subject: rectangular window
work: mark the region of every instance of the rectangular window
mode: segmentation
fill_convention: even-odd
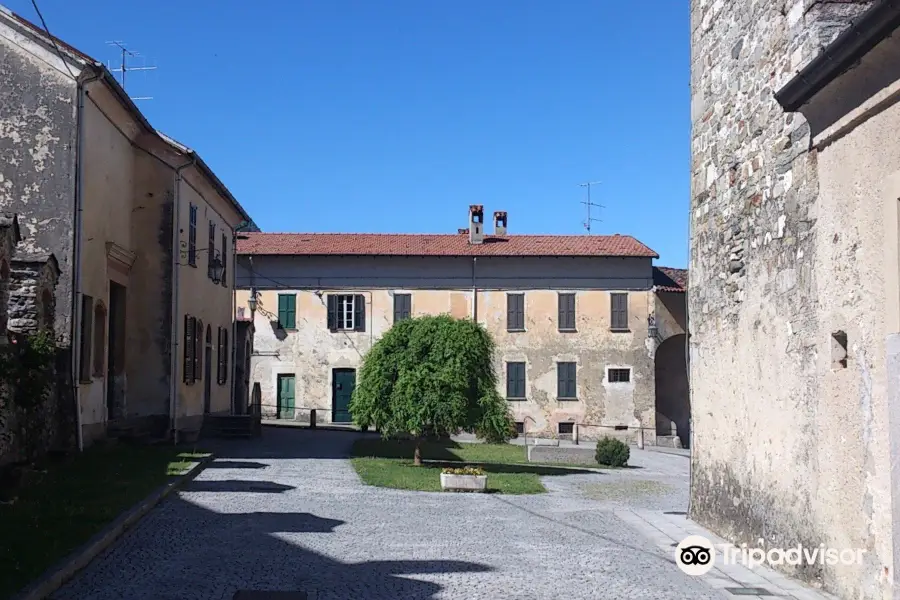
[[[223,265],[221,279],[221,284],[223,287],[227,287],[228,259],[228,247],[227,245],[228,241],[227,237],[225,233],[221,234],[222,245],[221,260]]]
[[[524,421],[518,421],[514,424],[516,425],[516,430],[517,434],[521,435],[525,434]]]
[[[92,341],[93,327],[93,306],[94,302],[92,297],[88,295],[82,295],[81,311],[80,350],[79,378],[81,382],[89,382],[93,379],[91,377],[92,357],[91,351],[93,345]]]
[[[558,327],[559,331],[575,331],[576,327],[575,312],[575,302],[576,296],[572,292],[558,295],[558,319],[559,323]]]
[[[394,294],[394,323],[411,318],[411,294]]]
[[[278,299],[278,320],[279,324],[282,329],[296,329],[296,294],[279,294]]]
[[[193,336],[194,347],[192,355],[193,361],[193,370],[192,381],[203,380],[203,364],[205,343],[211,343],[208,333],[204,333],[203,321],[196,318],[192,318],[194,331]]]
[[[609,368],[607,371],[607,379],[609,383],[626,383],[630,382],[631,368]]]
[[[508,400],[524,400],[526,397],[525,382],[526,384],[525,367],[525,362],[507,362],[507,369],[506,396]]]
[[[574,423],[560,422],[562,423],[558,423],[558,435],[559,439],[572,439],[573,434],[574,430]]]
[[[214,222],[210,220],[208,226],[208,247],[207,252],[208,274],[208,278],[212,279],[214,274],[213,264],[215,257],[216,226]]]
[[[573,400],[577,398],[576,373],[576,363],[572,362],[561,362],[557,364],[558,372],[558,399]]]
[[[628,331],[628,293],[611,293],[611,329],[619,331]]]
[[[184,359],[183,368],[183,379],[185,383],[190,384],[194,381],[194,362],[195,343],[194,339],[195,333],[195,325],[194,318],[185,314],[184,321],[184,332],[183,355]]]
[[[525,331],[524,306],[524,294],[507,294],[507,331]]]
[[[327,326],[330,331],[365,331],[365,299],[363,294],[341,294],[339,295],[328,295],[327,300],[328,311]]]
[[[229,355],[230,351],[228,343],[228,328],[218,327],[218,345],[217,352],[218,360],[217,383],[221,385],[226,383],[228,378],[228,373]]]
[[[196,262],[197,222],[197,206],[190,203],[189,210],[189,222],[188,245],[188,264],[191,266],[196,266]]]

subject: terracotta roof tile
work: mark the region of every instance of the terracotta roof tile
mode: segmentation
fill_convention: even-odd
[[[240,255],[352,255],[417,256],[606,256],[659,258],[655,252],[631,236],[537,235],[486,236],[482,244],[470,244],[466,234],[379,234],[345,233],[247,233],[245,239],[239,239],[237,249]]]
[[[654,285],[658,291],[669,292],[679,292],[683,293],[687,290],[688,282],[688,269],[677,269],[665,267],[653,267],[653,281]]]

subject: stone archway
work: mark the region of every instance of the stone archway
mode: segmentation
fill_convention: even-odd
[[[690,407],[686,353],[686,334],[679,334],[666,339],[656,350],[655,359],[657,437],[670,437],[667,441],[675,442],[674,434],[680,442],[681,447],[688,448],[690,444]]]

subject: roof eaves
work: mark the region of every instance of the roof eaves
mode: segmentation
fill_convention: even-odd
[[[851,67],[900,26],[900,0],[881,0],[868,10],[854,23],[839,35],[808,64],[775,94],[775,98],[786,112],[795,112],[835,79]]]
[[[212,183],[219,193],[229,201],[234,206],[245,221],[252,224],[252,220],[247,212],[213,171],[196,151],[159,131],[154,132],[166,143],[180,152],[194,157],[198,167],[201,171]]]

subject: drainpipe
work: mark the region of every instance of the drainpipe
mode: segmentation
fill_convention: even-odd
[[[173,283],[172,288],[172,314],[170,350],[170,416],[171,428],[174,444],[178,444],[177,418],[179,382],[178,371],[178,351],[180,335],[179,296],[180,252],[180,188],[182,181],[182,171],[194,165],[198,158],[191,152],[191,160],[175,169],[173,208],[173,232],[171,270]]]
[[[478,293],[476,281],[476,275],[477,257],[473,257],[472,270],[472,280],[473,302],[473,321],[477,323],[478,317],[478,306],[477,293]]]
[[[70,338],[72,353],[71,361],[76,423],[76,435],[78,450],[83,452],[84,442],[82,427],[80,383],[81,309],[82,288],[81,275],[82,231],[83,197],[82,192],[84,176],[84,162],[82,156],[84,144],[84,113],[86,90],[87,85],[103,77],[101,72],[77,82],[76,142],[75,189],[74,199],[73,258],[71,317],[72,328]]]
[[[236,384],[236,351],[237,343],[236,334],[237,330],[236,317],[237,300],[236,299],[236,288],[237,276],[236,267],[237,263],[236,258],[237,238],[238,234],[236,229],[232,229],[232,240],[231,267],[232,287],[231,338],[231,347],[229,352],[231,356],[230,377],[231,413],[236,415],[236,398],[235,394]]]

